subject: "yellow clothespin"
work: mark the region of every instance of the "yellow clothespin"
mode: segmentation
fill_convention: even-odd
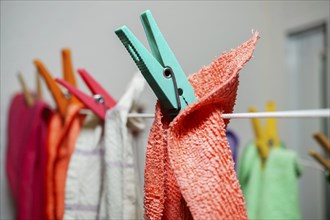
[[[268,146],[277,148],[280,147],[280,141],[278,133],[277,124],[277,120],[274,118],[266,118],[266,129],[268,142]],[[276,111],[276,103],[273,101],[268,101],[266,104],[266,111],[268,112],[272,112]]]
[[[330,155],[330,140],[323,134],[319,132],[318,132],[313,135],[313,136],[320,145],[326,152],[326,153]],[[319,162],[326,170],[330,171],[330,160],[327,159],[322,156],[317,152],[311,149],[309,151],[309,155],[311,156]]]
[[[29,107],[33,106],[34,102],[34,98],[29,89],[24,78],[20,72],[19,71],[17,75],[22,89],[22,91],[26,102]]]
[[[255,136],[255,143],[257,147],[258,151],[262,161],[263,166],[264,165],[269,153],[269,150],[267,142],[267,134],[263,128],[261,122],[259,118],[252,118],[251,121]],[[257,109],[254,107],[250,107],[249,110],[249,112],[257,112]]]

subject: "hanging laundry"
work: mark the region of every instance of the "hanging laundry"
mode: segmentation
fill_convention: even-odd
[[[65,97],[63,93],[41,60],[36,59],[34,62],[39,74],[44,78],[48,88],[53,96],[56,105],[57,111],[50,120],[49,129],[49,135],[47,139],[47,148],[46,175],[46,198],[45,219],[51,220],[55,219],[62,219],[64,214],[64,206],[65,184],[68,166],[71,155],[74,149],[76,139],[78,135],[85,116],[78,113],[83,106],[75,97]],[[76,82],[71,57],[71,50],[65,47],[62,51],[63,76],[67,82],[76,87]]]
[[[80,110],[83,106],[78,104],[74,104],[70,106],[69,105],[67,114],[62,131],[59,144],[56,146],[51,146],[57,148],[56,158],[54,162],[54,186],[55,208],[55,219],[63,219],[65,206],[65,187],[67,172],[71,156],[73,152],[80,129],[85,119],[85,115],[78,114]]]
[[[298,164],[296,152],[283,148],[275,148],[271,150],[268,160],[267,160],[264,172],[263,187],[261,187],[260,210],[259,219],[301,219],[299,204],[299,199],[297,178],[301,175],[302,171],[301,167]]]
[[[45,219],[53,220],[54,219],[62,219],[64,214],[65,183],[69,161],[74,149],[75,143],[84,119],[84,115],[80,115],[79,111],[83,106],[76,104],[68,107],[67,115],[64,122],[59,112],[57,112],[51,117],[48,129],[49,134],[47,140],[47,146],[46,176],[45,180],[46,184],[46,198]]]
[[[297,179],[301,174],[301,168],[298,166],[296,154],[292,151],[284,148],[283,146],[279,148],[272,148],[263,168],[259,154],[254,143],[250,143],[245,148],[240,161],[238,175],[246,201],[249,219],[299,219],[301,218],[299,206],[299,200],[297,184]]]
[[[229,129],[226,129],[226,135],[230,148],[232,154],[233,160],[235,164],[235,171],[236,169],[237,157],[238,153],[239,141],[239,139],[236,133],[233,131]]]
[[[71,157],[66,179],[65,196],[65,204],[64,219],[96,219],[99,207],[102,180],[104,173],[103,163],[101,158],[104,153],[103,125],[101,120],[94,114],[87,115],[84,123],[80,131],[79,137],[76,142],[74,151]]]
[[[6,170],[9,182],[9,186],[12,193],[16,208],[17,219],[43,219],[44,214],[45,196],[44,192],[45,184],[44,180],[45,176],[46,152],[45,151],[47,131],[47,125],[52,112],[46,103],[36,99],[31,106],[28,106],[24,98],[24,94],[16,94],[12,101],[9,109],[8,126],[8,138],[6,162]]]
[[[48,134],[46,148],[46,152],[47,158],[46,163],[45,192],[46,196],[45,209],[45,220],[53,220],[55,217],[55,195],[54,190],[55,186],[54,175],[55,171],[54,170],[55,162],[57,155],[57,147],[59,144],[61,138],[63,126],[63,122],[60,113],[56,111],[52,116],[49,123],[48,130]]]
[[[258,152],[257,148],[253,142],[251,142],[244,147],[241,157],[239,158],[238,171],[238,178],[245,198],[248,215],[249,219],[258,219],[258,213],[260,201],[260,187],[261,189],[263,175],[262,174],[262,162]]]
[[[238,85],[238,72],[251,57],[259,37],[257,31],[251,39],[236,49],[222,55],[214,61],[210,66],[204,67],[198,72],[190,76],[189,79],[199,100],[188,106],[171,122],[167,115],[163,114],[159,101],[156,106],[155,120],[151,129],[147,149],[145,175],[145,219],[246,219],[245,202],[234,169],[234,165],[226,137],[225,129],[230,120],[224,120],[221,116],[224,112],[229,113],[233,111]]]
[[[105,123],[105,128],[104,132],[105,138],[105,149],[103,161],[104,165],[104,175],[102,186],[100,208],[98,219],[143,219],[143,202],[140,190],[136,157],[132,144],[133,132],[144,128],[140,123],[133,120],[129,122],[128,119],[128,113],[137,103],[137,101],[143,90],[145,84],[145,80],[140,73],[136,73],[123,96],[119,101],[115,107],[107,111]],[[127,126],[128,122],[132,126],[136,125],[134,129],[130,130]]]

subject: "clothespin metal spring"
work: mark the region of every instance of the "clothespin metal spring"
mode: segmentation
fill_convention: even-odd
[[[182,89],[177,87],[177,83],[176,80],[175,75],[171,67],[165,67],[163,71],[163,74],[165,78],[172,79],[174,88],[174,92],[176,97],[177,104],[177,108],[171,109],[169,111],[170,116],[174,116],[174,117],[180,112],[181,108],[181,104],[180,97],[183,93]],[[187,102],[186,104],[188,104]]]

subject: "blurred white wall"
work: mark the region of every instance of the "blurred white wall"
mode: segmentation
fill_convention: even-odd
[[[269,99],[276,100],[279,110],[288,110],[290,106],[288,96],[290,89],[287,78],[285,64],[286,52],[285,48],[286,36],[288,30],[322,20],[329,20],[329,1],[248,1],[176,2],[172,1],[164,2],[143,2],[131,1],[117,2],[113,1],[105,2],[86,2],[82,1],[62,2],[49,1],[41,2],[16,1],[18,2],[1,1],[1,167],[1,201],[0,218],[13,218],[13,206],[9,196],[6,177],[4,170],[7,112],[11,96],[20,89],[16,74],[18,70],[22,71],[30,87],[34,87],[35,79],[35,71],[32,61],[35,57],[42,59],[54,76],[61,77],[61,63],[60,50],[64,47],[72,48],[74,67],[85,67],[115,98],[119,99],[131,77],[137,68],[113,31],[123,25],[127,25],[146,46],[147,43],[139,17],[140,13],[147,9],[151,10],[161,30],[178,59],[187,75],[198,71],[202,66],[210,63],[214,58],[222,53],[236,47],[251,37],[251,29],[258,30],[261,36],[253,58],[241,72],[239,91],[235,108],[235,112],[246,112],[249,106],[254,105],[263,110],[264,103]],[[232,120],[230,126],[239,134],[241,143],[245,143],[253,137],[249,120]],[[146,112],[154,112],[155,96],[148,87],[142,98],[147,107]],[[138,142],[141,170],[143,169],[145,147],[148,133],[148,128]],[[279,124],[281,138],[290,146],[290,137],[287,126],[289,122],[281,120]],[[88,91],[79,78],[79,85],[83,90]],[[47,91],[46,99],[52,103],[52,99]]]

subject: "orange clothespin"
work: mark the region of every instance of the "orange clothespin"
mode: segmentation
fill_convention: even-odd
[[[42,76],[46,82],[46,84],[52,95],[56,104],[57,108],[59,112],[63,118],[65,117],[68,104],[68,101],[62,92],[60,88],[55,81],[49,72],[44,65],[41,60],[36,59],[35,61],[34,59],[34,63],[39,72]]]
[[[66,114],[68,105],[71,103],[79,103],[79,102],[75,97],[71,97],[69,98],[65,97],[60,88],[44,65],[41,60],[36,59],[34,62],[39,74],[43,77],[46,82],[47,86],[51,93],[54,99],[59,112],[60,112],[61,116],[64,118]],[[76,83],[73,70],[71,58],[71,53],[69,49],[63,49],[62,52],[63,72],[63,76],[68,82],[74,86],[76,86]]]
[[[65,49],[62,49],[62,58],[63,76],[64,80],[70,84],[75,87],[77,87],[74,71],[72,61],[71,50],[67,48],[63,48]],[[80,103],[78,99],[75,96],[71,96],[73,97],[70,97],[70,103]]]
[[[319,132],[318,132],[314,134],[314,138],[326,152],[326,153],[330,155],[330,140],[323,134]],[[319,162],[326,170],[330,171],[330,160],[327,159],[314,150],[310,149],[309,151],[309,155],[311,156]]]

